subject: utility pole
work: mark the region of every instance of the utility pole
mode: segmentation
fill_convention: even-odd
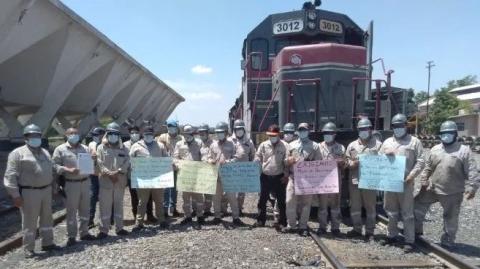
[[[426,68],[428,69],[428,81],[427,94],[427,98],[426,115],[426,119],[428,119],[429,111],[430,91],[431,73],[431,69],[435,66],[433,61],[428,61],[427,64]]]

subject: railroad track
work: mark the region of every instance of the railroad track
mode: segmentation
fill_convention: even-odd
[[[325,258],[326,268],[333,268],[337,269],[350,268],[443,268],[479,269],[476,266],[471,264],[455,254],[423,238],[418,239],[415,244],[418,249],[432,260],[432,262],[419,260],[361,260],[359,257],[358,261],[354,261],[342,262],[337,256],[317,234],[310,228],[310,235],[317,245]],[[386,217],[379,215],[377,226],[386,229],[389,220]]]
[[[4,255],[6,253],[22,246],[22,233],[20,232],[9,238],[8,238],[0,243],[0,255]],[[55,226],[62,222],[66,217],[66,210],[64,209],[59,211],[58,211],[53,214],[53,218],[54,226]],[[3,217],[3,215],[7,215],[10,213],[14,212],[16,208],[14,206],[13,209],[9,208],[6,208],[11,211],[6,213],[4,212],[8,210],[4,210],[0,211],[0,217]]]

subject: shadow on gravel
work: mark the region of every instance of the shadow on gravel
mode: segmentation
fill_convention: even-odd
[[[474,246],[468,244],[460,243],[455,243],[455,245],[456,246],[446,249],[453,253],[460,254],[464,256],[475,258],[480,258],[480,247]]]

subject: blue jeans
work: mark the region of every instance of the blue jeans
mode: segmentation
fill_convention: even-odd
[[[176,208],[177,198],[177,190],[176,186],[177,178],[177,173],[178,172],[174,171],[174,187],[165,189],[164,194],[164,203],[163,205],[165,209],[172,208]]]
[[[95,217],[96,209],[96,205],[99,199],[98,200],[99,190],[99,180],[98,176],[92,175],[90,175],[91,183],[90,202],[90,221],[93,221]]]

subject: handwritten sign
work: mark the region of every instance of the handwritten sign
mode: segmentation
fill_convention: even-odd
[[[146,158],[138,157],[131,159],[132,170],[131,173],[131,181],[132,188],[140,189],[155,188],[167,188],[174,187],[174,178],[172,166],[172,157],[148,157]]]
[[[330,193],[339,193],[339,180],[337,164],[336,160],[318,160],[316,161],[304,161],[296,163],[294,167],[294,177],[295,195],[301,195],[319,194]]]
[[[207,194],[215,194],[218,176],[218,170],[216,166],[211,164],[206,163],[197,161],[187,161],[183,160],[179,162],[179,170],[177,176],[177,190],[184,192],[189,192]]]
[[[219,174],[222,181],[223,187],[224,192],[242,192],[246,193],[253,192],[251,193],[260,192],[260,165],[256,162],[235,162],[223,164],[220,168]]]
[[[79,174],[83,175],[87,175],[94,174],[94,162],[91,155],[88,153],[78,153],[77,166],[77,167],[79,170]]]
[[[359,158],[360,171],[359,178],[359,188],[364,189],[376,190],[394,192],[404,192],[404,181],[406,164],[406,160],[405,156],[401,156],[389,157],[385,155],[360,155]]]

